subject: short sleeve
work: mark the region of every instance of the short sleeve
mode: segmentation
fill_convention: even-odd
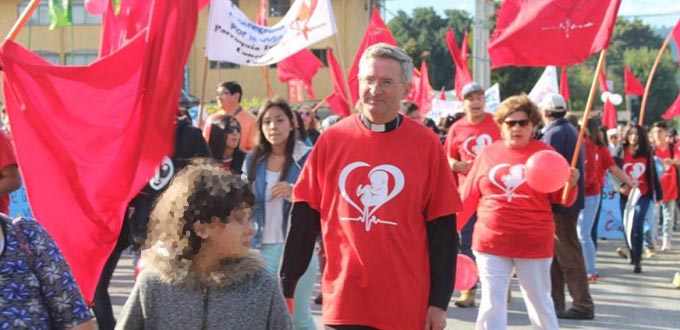
[[[445,154],[440,146],[438,145],[432,148],[433,152],[430,158],[432,163],[429,180],[430,187],[428,199],[426,202],[425,215],[426,221],[431,221],[440,217],[454,214],[462,209],[462,205],[456,184]]]
[[[449,158],[460,160],[460,155],[454,141],[454,129],[450,129],[447,134],[447,135],[446,139],[444,143],[444,147],[445,155]]]
[[[616,164],[611,154],[607,148],[606,147],[602,147],[600,148],[599,149],[600,157],[603,169],[607,170],[608,169],[616,165]]]
[[[317,143],[310,153],[303,167],[302,171],[294,188],[293,193],[293,202],[305,202],[313,209],[319,211],[321,208],[322,185],[320,181],[324,178],[324,176],[319,166],[322,162],[320,158],[325,146],[327,138],[326,140],[322,134],[317,142]]]
[[[5,167],[9,165],[13,165],[17,164],[15,157],[13,148],[12,144],[9,139],[4,133],[0,133],[0,169]]]

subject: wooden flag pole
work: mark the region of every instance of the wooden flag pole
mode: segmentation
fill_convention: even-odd
[[[201,92],[199,101],[198,124],[199,128],[202,129],[204,125],[203,118],[207,110],[205,108],[205,96],[207,85],[207,75],[208,71],[209,61],[206,56],[204,59],[204,64],[202,82]],[[219,66],[219,61],[218,64]]]
[[[19,18],[12,27],[5,40],[15,40],[15,39],[28,21],[35,10],[38,6],[40,1],[38,0],[32,0],[25,9]]]
[[[346,95],[347,95],[348,113],[351,114],[353,113],[352,109],[353,107],[351,97],[351,95],[348,83],[348,77],[344,77],[345,69],[345,65],[338,37],[338,36],[337,32],[334,37],[337,51],[337,53],[342,69],[344,86]]]
[[[274,96],[274,92],[272,87],[271,84],[269,75],[268,68],[267,66],[260,66],[260,71],[265,81],[266,92],[268,98],[272,98]]]
[[[600,56],[596,68],[591,87],[583,117],[583,122],[581,126],[570,165],[571,169],[575,169],[577,164],[586,129],[590,114],[595,98],[598,82],[598,77],[599,73],[602,69],[606,56],[607,50],[605,49],[600,52]],[[562,203],[566,204],[570,191],[570,187],[568,181],[563,190],[562,199]],[[580,175],[584,175],[584,173],[580,173]]]
[[[311,109],[311,112],[314,113],[324,104],[326,103],[328,99],[332,94],[326,97],[315,105],[314,108]]]
[[[654,75],[657,68],[660,62],[662,56],[669,43],[673,33],[673,29],[671,29],[663,44],[658,53],[654,63],[650,72],[646,83],[640,108],[640,113],[638,123],[641,127],[643,125],[643,121],[649,92]]]

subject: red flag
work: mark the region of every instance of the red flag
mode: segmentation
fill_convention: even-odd
[[[570,91],[568,83],[567,67],[561,67],[560,86],[560,93],[565,100],[570,100]]]
[[[446,93],[445,88],[446,87],[442,86],[440,94],[440,100],[445,100],[447,99],[446,97]]]
[[[607,99],[604,103],[602,118],[602,126],[609,128],[616,128],[617,124],[617,115],[615,106]],[[601,92],[609,92],[604,65],[601,70],[598,74],[598,78]]]
[[[149,20],[149,15],[152,1],[146,0],[122,0],[120,6],[120,12],[116,15],[113,5],[113,1],[110,1],[108,6],[102,18],[102,25],[100,42],[99,57],[103,57],[115,51],[134,37],[142,30],[147,27]]]
[[[269,11],[269,0],[260,0],[260,3],[258,8],[257,23],[258,25],[267,26],[268,24],[267,19],[268,21]]]
[[[359,85],[358,78],[359,64],[361,56],[365,50],[365,49],[374,44],[383,42],[392,45],[397,46],[397,42],[380,16],[379,11],[377,10],[373,10],[369,23],[357,52],[353,63],[350,68],[348,76],[348,82],[351,98],[351,104],[355,104],[358,100],[358,89]]]
[[[634,95],[643,96],[644,92],[644,87],[636,78],[630,70],[626,64],[624,64],[624,89],[626,95],[632,94]]]
[[[13,130],[17,156],[34,214],[56,242],[66,259],[86,300],[91,302],[103,267],[117,240],[127,204],[151,178],[162,158],[173,151],[175,121],[184,67],[196,30],[198,13],[196,0],[159,1],[153,1],[147,28],[115,52],[85,67],[53,66],[17,43],[8,40],[0,49],[0,61],[4,71],[4,95]]]
[[[429,82],[429,74],[427,64],[424,59],[421,64],[421,68],[420,73],[421,75],[420,80],[419,97],[418,102],[419,110],[420,114],[424,116],[431,110],[432,106],[432,94],[433,90]]]
[[[201,10],[205,7],[210,3],[210,0],[198,0],[198,7],[199,11]]]
[[[548,0],[507,0],[502,3],[498,16],[497,25],[487,48],[494,68],[511,65],[524,66],[546,66],[550,65],[565,66],[580,63],[594,53],[607,48],[612,32],[621,0],[564,1]]]
[[[327,98],[327,103],[331,106],[331,110],[336,114],[344,116],[350,116],[351,110],[346,93],[342,68],[336,59],[331,48],[327,48],[327,59],[331,77],[333,84],[333,94]]]
[[[314,76],[322,65],[321,61],[308,49],[304,49],[299,52],[281,61],[277,65],[277,71],[280,82],[285,83],[291,80],[298,80],[302,81],[310,99],[316,99],[312,86],[312,81]]]
[[[672,32],[673,38],[676,44],[677,48],[680,48],[680,18],[676,23],[676,24]],[[680,51],[678,54],[678,62],[680,65]]]
[[[680,93],[673,103],[662,117],[663,119],[668,120],[680,115]]]
[[[446,42],[453,60],[456,72],[455,73],[455,77],[454,84],[456,92],[457,97],[461,100],[461,89],[468,83],[472,82],[472,78],[467,65],[467,62],[461,58],[461,51],[458,49],[453,32],[450,28],[446,35]]]
[[[469,45],[468,35],[468,31],[465,31],[462,43],[461,44],[461,57],[466,64],[467,67],[467,63],[469,56],[469,48],[468,43]]]

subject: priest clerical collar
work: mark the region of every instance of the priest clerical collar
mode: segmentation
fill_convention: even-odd
[[[403,117],[402,114],[398,114],[396,118],[391,121],[384,124],[374,124],[362,113],[360,116],[361,121],[364,126],[374,132],[388,132],[396,130],[400,125],[403,121]]]

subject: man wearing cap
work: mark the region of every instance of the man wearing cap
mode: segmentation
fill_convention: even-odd
[[[466,176],[477,154],[486,146],[500,138],[500,131],[491,114],[485,112],[485,99],[484,90],[477,82],[472,82],[465,85],[462,90],[464,117],[453,124],[449,130],[444,144],[444,148],[452,171],[456,174],[459,187],[462,187]],[[460,252],[475,260],[471,248],[473,230],[476,220],[476,213],[469,219],[460,219],[468,221],[461,231],[460,246]],[[475,300],[475,287],[470,290],[463,290],[460,297],[454,302],[457,307],[467,307],[474,306]]]
[[[606,131],[608,148],[611,154],[613,155],[616,149],[618,148],[619,144],[619,134],[617,129],[615,128],[611,128]]]
[[[551,268],[552,295],[557,313],[558,318],[571,319],[594,319],[594,304],[589,289],[585,265],[577,233],[577,220],[579,212],[584,206],[584,180],[582,175],[578,181],[578,198],[570,208],[556,205],[552,207],[555,220],[555,256]],[[543,132],[542,141],[550,145],[570,162],[575,151],[578,134],[575,128],[564,118],[567,112],[567,105],[561,95],[551,93],[544,97],[539,107],[542,113],[543,120],[546,126]],[[572,297],[572,307],[566,310],[564,288],[565,283]],[[576,168],[583,174],[584,151],[581,147]]]

